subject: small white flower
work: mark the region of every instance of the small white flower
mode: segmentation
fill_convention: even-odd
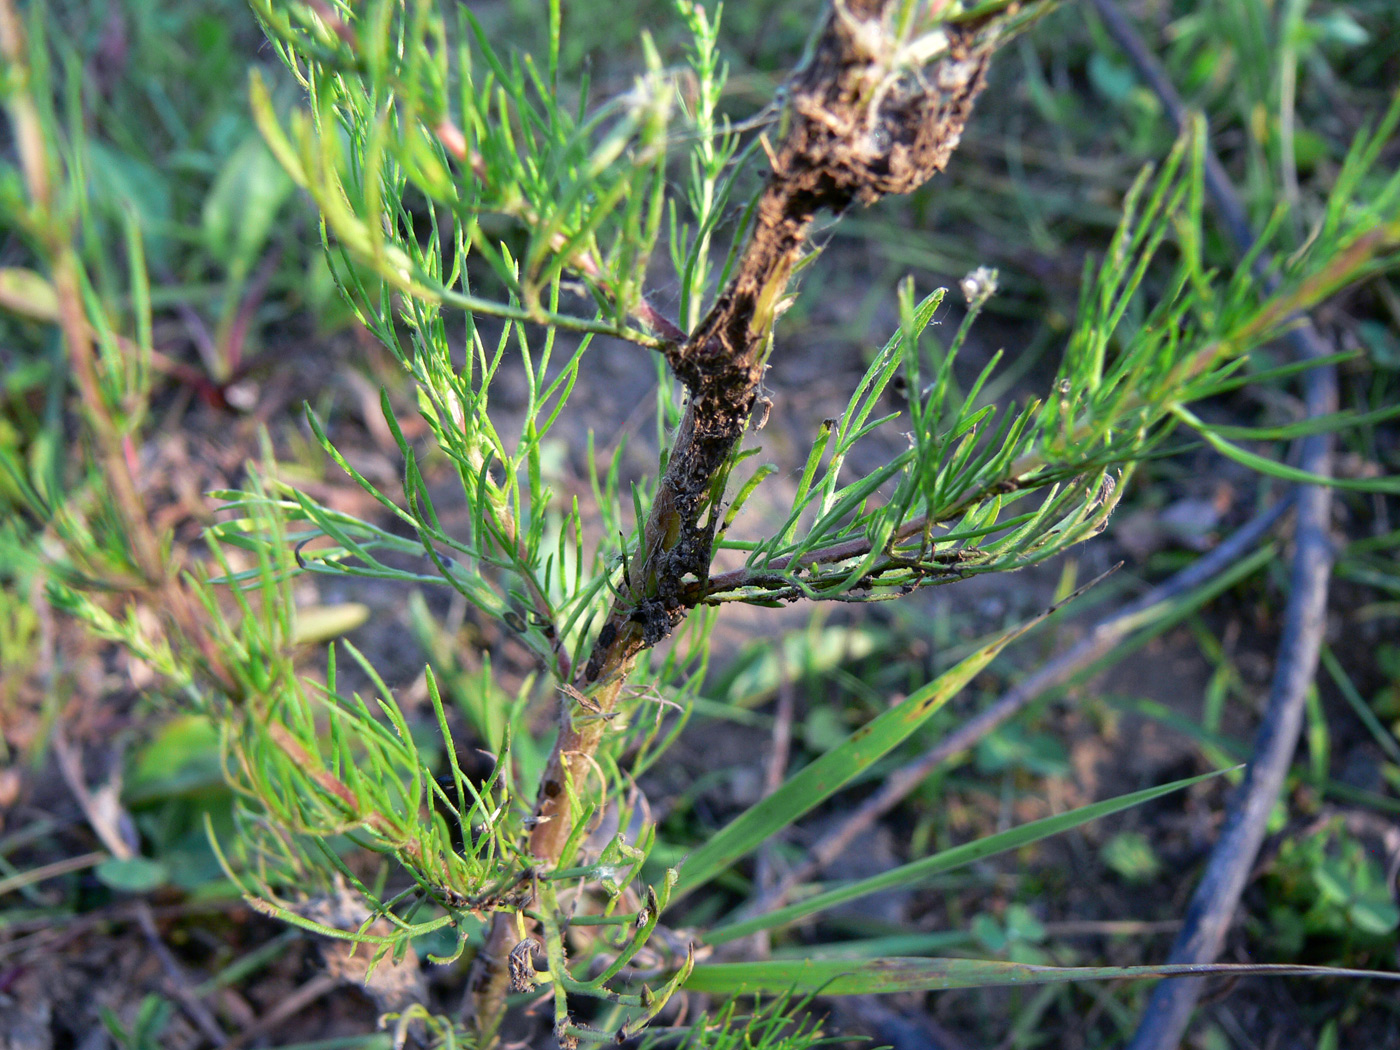
[[[998,271],[984,266],[980,266],[964,277],[959,284],[968,305],[975,309],[981,307],[997,290]]]

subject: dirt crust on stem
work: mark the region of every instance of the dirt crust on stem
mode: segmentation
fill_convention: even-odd
[[[667,361],[688,392],[688,403],[644,530],[642,548],[630,556],[618,596],[573,687],[590,698],[586,707],[567,694],[561,706],[559,737],[541,781],[528,850],[544,870],[557,862],[572,830],[570,799],[587,778],[592,759],[636,656],[668,636],[703,595],[697,585],[708,577],[730,460],[748,424],[771,344],[772,327],[815,216],[824,209],[839,214],[855,203],[869,204],[886,195],[910,193],[946,166],[983,85],[994,38],[950,25],[936,26],[915,40],[895,30],[898,5],[882,0],[848,0],[834,4],[806,62],[789,80],[782,138],[776,149],[764,140],[771,170],[755,211],[749,235],[729,283],[692,334],[666,348]],[[470,987],[480,1028],[493,1032],[503,1006],[510,917],[500,913]]]

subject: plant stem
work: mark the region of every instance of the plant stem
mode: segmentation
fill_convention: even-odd
[[[143,505],[122,448],[123,438],[105,402],[97,374],[96,357],[82,303],[77,261],[69,236],[70,228],[55,212],[51,180],[53,165],[31,90],[28,41],[12,0],[0,0],[0,54],[18,82],[8,101],[16,145],[30,199],[32,221],[48,257],[58,309],[58,321],[87,422],[91,428],[116,506],[127,527],[134,563],[147,582],[159,581],[164,574],[157,544],[149,531]]]
[[[890,0],[852,0],[829,13],[810,59],[790,81],[790,128],[778,149],[768,151],[772,169],[756,206],[753,226],[729,283],[694,332],[666,350],[668,361],[690,399],[628,574],[575,687],[591,701],[587,711],[567,694],[561,705],[559,734],[540,783],[528,846],[540,872],[557,866],[573,833],[574,802],[595,765],[594,757],[637,656],[669,635],[699,599],[694,583],[708,579],[725,477],[753,407],[771,341],[771,329],[803,251],[811,221],[822,208],[839,214],[855,202],[870,203],[887,194],[911,192],[947,164],[981,88],[992,45],[972,33],[949,28],[949,50],[927,77],[938,89],[899,93],[880,90],[904,71],[889,64],[893,53],[871,54],[869,30],[894,23],[884,17]],[[492,1041],[504,1011],[508,952],[513,944],[512,916],[498,912],[470,983],[471,1008],[484,1042]]]
[[[57,321],[78,392],[81,408],[137,580],[110,578],[107,582],[130,593],[150,592],[151,607],[203,657],[203,669],[226,686],[231,682],[212,638],[199,627],[203,619],[198,606],[166,561],[162,545],[136,481],[131,437],[115,419],[103,391],[89,318],[83,301],[80,261],[72,240],[73,228],[70,216],[56,207],[52,178],[58,170],[33,95],[31,49],[13,0],[0,0],[0,54],[13,82],[6,103],[29,198],[28,227],[49,267],[57,305]]]

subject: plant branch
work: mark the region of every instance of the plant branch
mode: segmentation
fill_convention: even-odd
[[[488,181],[485,161],[479,154],[468,147],[464,134],[450,119],[445,117],[433,127],[433,132],[448,153],[468,167],[474,177],[484,184]],[[639,295],[630,308],[631,315],[644,323],[668,343],[677,344],[685,340],[686,334],[676,323],[652,306],[645,296]],[[569,258],[569,263],[606,297],[616,303],[618,296],[601,272],[601,267],[592,249],[582,249]],[[530,209],[522,206],[508,214],[530,226],[538,221]],[[563,250],[569,238],[561,232],[554,235],[550,246],[558,250]],[[664,350],[665,345],[641,343],[653,349]]]
[[[13,124],[15,141],[33,212],[31,218],[49,256],[60,327],[86,420],[92,431],[113,498],[128,532],[134,564],[146,583],[154,584],[166,577],[158,545],[151,532],[129,463],[123,453],[123,436],[106,403],[98,376],[96,357],[82,301],[76,254],[69,239],[70,226],[56,216],[51,179],[54,167],[30,85],[29,46],[13,0],[0,0],[0,55],[18,80],[7,102]]]
[[[726,592],[748,587],[776,588],[795,585],[795,579],[780,574],[792,567],[804,568],[838,563],[865,556],[871,552],[871,541],[863,536],[795,555],[784,555],[765,563],[758,568],[743,568],[710,576],[703,589],[692,586],[691,592],[697,594],[696,601],[709,601]],[[897,544],[922,534],[933,526],[960,517],[968,508],[993,494],[1004,495],[1021,487],[1019,480],[1003,480],[983,489],[942,513],[934,521],[923,515],[911,519],[895,530],[887,545],[891,549]],[[912,559],[900,559],[891,552],[891,562],[884,567],[919,565]],[[959,551],[925,560],[957,562]],[[872,574],[881,570],[878,566],[872,569]]]
[[[487,510],[502,546],[509,549],[517,578],[524,583],[536,616],[547,627],[552,643],[555,665],[552,670],[560,682],[569,682],[573,670],[570,656],[560,639],[555,609],[531,566],[526,545],[520,534],[519,522],[508,501],[492,481],[487,480]],[[472,467],[479,474],[484,466],[479,455],[470,460]]]
[[[763,586],[765,580],[773,579],[782,580],[785,585],[791,583],[789,579],[778,574],[792,566],[795,559],[802,567],[842,562],[869,554],[872,547],[868,538],[858,537],[795,556],[787,555],[776,558],[757,569],[743,568],[711,576],[704,589],[704,596],[709,599],[725,592],[751,586]],[[908,522],[896,531],[890,543],[896,543],[922,533],[930,523],[926,517],[921,516]]]
[[[125,590],[150,591],[153,609],[202,657],[203,669],[228,691],[234,682],[224,665],[215,642],[201,626],[204,619],[193,596],[167,562],[135,475],[135,451],[130,437],[112,413],[102,387],[92,329],[83,299],[81,264],[72,240],[73,222],[55,203],[53,179],[60,169],[51,151],[35,100],[30,46],[13,0],[0,0],[0,53],[12,81],[6,103],[31,208],[26,219],[50,267],[59,328],[79,396],[81,410],[131,562],[140,580],[134,589],[127,580],[117,585]]]
[[[934,74],[943,90],[888,100],[883,108],[862,111],[874,57],[861,53],[846,19],[864,17],[878,21],[881,7],[868,3],[860,10],[830,17],[811,61],[795,79],[792,92],[793,127],[772,160],[773,169],[757,206],[754,227],[730,283],[695,332],[668,355],[673,369],[691,393],[689,403],[644,530],[643,548],[630,558],[630,572],[579,682],[605,712],[611,710],[621,684],[638,654],[667,636],[686,614],[686,578],[707,579],[718,515],[716,485],[744,431],[755,398],[777,306],[804,246],[809,223],[821,208],[842,212],[852,203],[912,190],[945,165],[982,83],[988,50],[971,51],[957,44]],[[573,725],[566,709],[564,729],[544,781],[531,848],[539,860],[553,862],[570,830],[563,781],[582,783],[580,758],[595,751],[604,720],[590,717],[583,728]],[[887,134],[887,153],[870,153],[871,121]]]
[[[823,208],[839,214],[855,202],[870,203],[887,194],[910,192],[946,166],[982,86],[994,38],[947,27],[947,54],[910,84],[907,65],[894,61],[901,41],[886,39],[887,51],[871,46],[871,34],[889,31],[888,0],[852,0],[831,10],[809,60],[790,82],[789,132],[775,151],[769,150],[771,172],[755,208],[753,226],[727,286],[692,334],[666,351],[671,368],[688,389],[689,401],[636,551],[609,616],[576,683],[595,709],[585,712],[568,696],[561,705],[559,734],[541,781],[528,848],[543,873],[557,865],[572,835],[576,792],[583,786],[623,684],[640,654],[669,635],[689,611],[689,586],[708,579],[724,484],[731,458],[748,424],[771,342],[771,328],[803,251],[811,221]],[[471,981],[476,1026],[488,1040],[493,1036],[503,1011],[510,917],[498,912]]]

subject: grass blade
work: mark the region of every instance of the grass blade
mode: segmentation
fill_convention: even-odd
[[[994,835],[958,846],[866,879],[855,881],[758,917],[718,928],[705,937],[708,944],[720,944],[763,929],[772,929],[848,901],[888,888],[918,884],[933,876],[997,854],[1029,844],[1212,778],[1228,770],[1221,770],[1124,795],[1029,823]]]
[[[728,995],[798,994],[857,995],[999,986],[1026,986],[1071,983],[1081,981],[1220,975],[1237,976],[1288,976],[1343,977],[1400,980],[1400,974],[1319,966],[1275,964],[1173,964],[1115,967],[1056,967],[1000,961],[951,958],[891,958],[880,960],[810,960],[696,965],[683,986],[688,991]]]
[[[681,867],[679,882],[672,897],[672,903],[705,884],[738,859],[825,800],[906,739],[993,660],[1007,644],[1019,638],[1059,608],[1059,604],[989,643],[852,734],[843,742],[789,778],[781,787],[745,811],[689,856]],[[1068,602],[1104,577],[1100,576],[1069,597]]]

